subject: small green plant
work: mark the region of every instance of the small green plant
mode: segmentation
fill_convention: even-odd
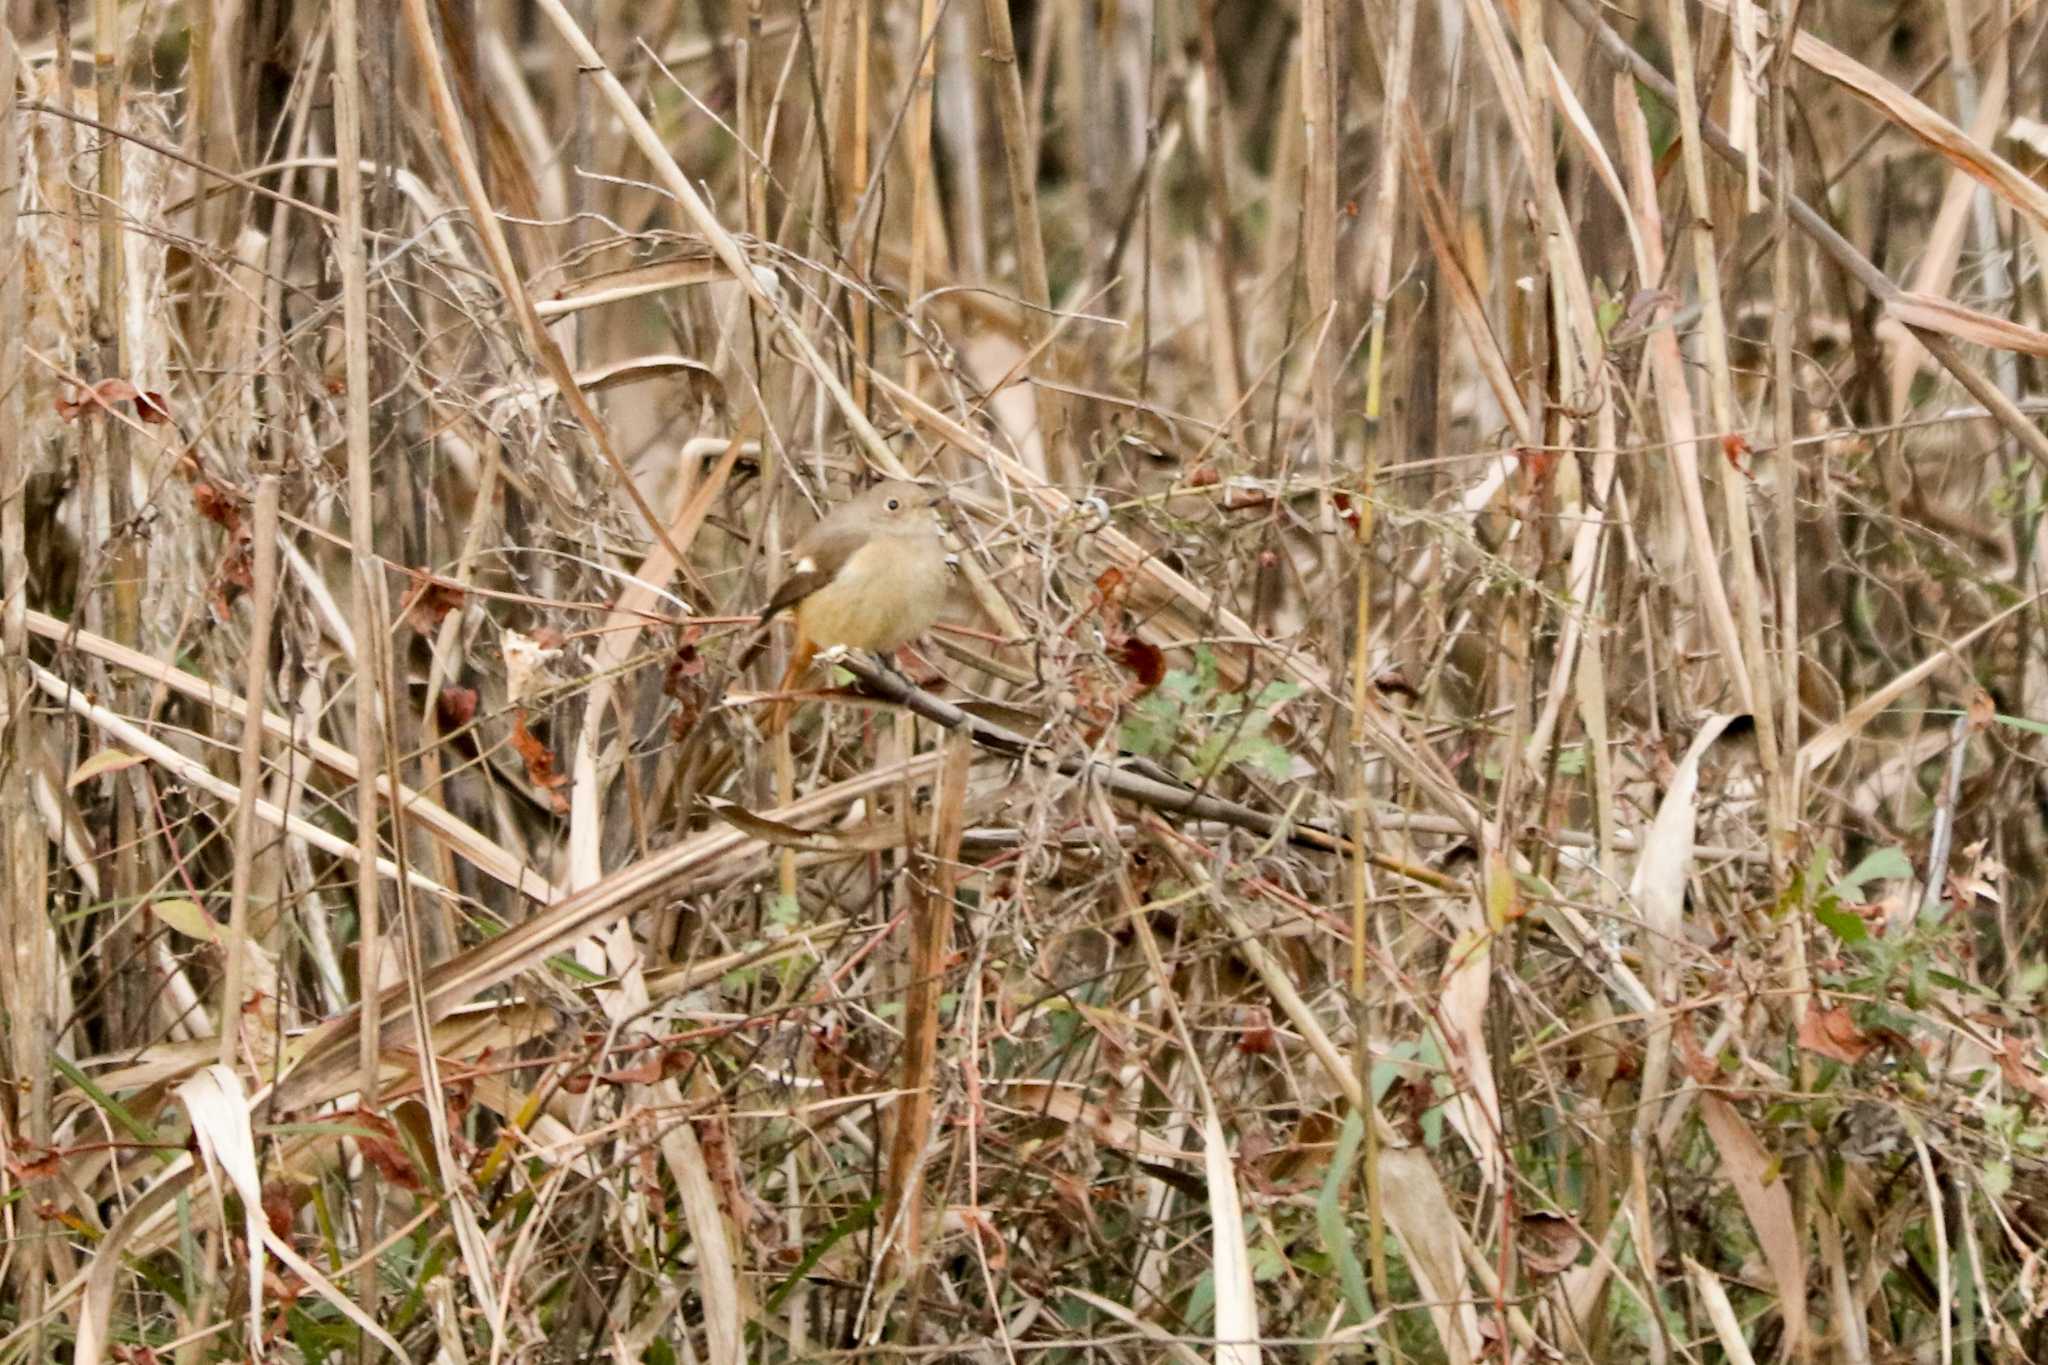
[[[1174,761],[1189,775],[1208,780],[1232,764],[1242,763],[1279,780],[1290,775],[1294,756],[1269,733],[1276,711],[1303,691],[1298,683],[1270,681],[1255,692],[1223,692],[1215,657],[1209,649],[1197,648],[1192,671],[1176,669],[1168,673],[1157,688],[1139,701],[1122,722],[1122,746],[1134,754]]]
[[[2023,455],[2006,468],[1989,491],[1988,502],[1992,512],[2004,518],[2018,515],[2037,516],[2043,510],[2044,502],[2039,494],[2030,492],[2033,472],[2033,461]]]
[[[1910,878],[1913,873],[1912,864],[1901,848],[1889,847],[1872,852],[1841,878],[1830,881],[1832,854],[1826,847],[1818,848],[1800,883],[1812,897],[1811,908],[1816,919],[1847,945],[1861,944],[1869,938],[1867,925],[1849,904],[1861,899],[1865,885],[1871,881]]]

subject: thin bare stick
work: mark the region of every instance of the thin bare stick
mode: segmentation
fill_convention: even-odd
[[[372,380],[368,339],[367,250],[362,155],[362,89],[359,59],[362,43],[356,0],[336,0],[332,13],[335,64],[334,107],[340,225],[335,244],[342,281],[346,433],[350,531],[354,554],[351,578],[351,625],[357,645],[354,678],[354,747],[365,774],[381,770],[384,750],[378,703],[384,689],[378,683],[379,662],[384,654],[384,581],[374,555],[375,493],[371,460],[369,403]],[[355,788],[359,991],[367,1022],[358,1040],[357,1081],[362,1107],[373,1112],[379,1104],[383,950],[382,891],[377,877],[379,812],[373,785],[360,773]],[[379,1318],[381,1289],[374,1259],[357,1279],[360,1305],[371,1318]],[[376,1243],[380,1201],[372,1197],[359,1211],[364,1245]],[[369,1359],[374,1347],[364,1338],[364,1359]]]
[[[232,1069],[238,1061],[245,947],[249,932],[249,903],[257,851],[256,806],[262,780],[265,698],[271,655],[273,618],[278,594],[277,543],[280,479],[272,472],[258,478],[252,513],[252,555],[249,644],[244,683],[242,732],[229,922],[223,942],[225,958],[219,1014],[219,1062]]]
[[[55,997],[59,970],[49,925],[48,837],[33,803],[32,757],[48,743],[43,722],[30,705],[32,690],[18,663],[27,659],[28,561],[25,513],[33,442],[25,418],[22,351],[27,305],[21,268],[21,107],[18,101],[19,52],[7,13],[0,11],[0,984],[13,1016],[1,1058],[20,1087],[14,1124],[23,1143],[47,1148],[53,1139],[53,1073],[42,1061],[47,1042],[56,1038]],[[32,1325],[24,1344],[28,1358],[48,1358],[48,1328],[44,1321],[58,1225],[46,1222],[32,1200],[16,1200],[16,1253],[6,1269],[6,1282],[21,1308],[17,1320]]]

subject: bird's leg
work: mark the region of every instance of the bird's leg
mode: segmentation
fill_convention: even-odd
[[[813,657],[813,662],[823,664],[828,668],[839,663],[848,656],[849,648],[843,643],[833,645],[817,651]]]

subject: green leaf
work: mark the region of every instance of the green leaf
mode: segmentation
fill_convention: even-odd
[[[608,979],[603,975],[592,971],[578,963],[574,958],[558,953],[546,959],[548,966],[582,984],[588,985],[600,983]]]
[[[1237,712],[1233,712],[1225,721],[1227,732],[1235,735],[1239,741],[1254,739],[1262,736],[1267,732],[1271,719],[1270,715],[1255,711],[1240,720]]]
[[[1200,680],[1196,675],[1180,669],[1174,669],[1169,672],[1157,692],[1165,702],[1172,703],[1177,702],[1183,705],[1192,705],[1200,693],[1204,691]]]
[[[769,1295],[766,1304],[766,1312],[771,1315],[778,1311],[784,1300],[831,1248],[846,1237],[870,1227],[882,1202],[880,1194],[870,1197],[826,1231],[822,1239],[806,1249],[800,1261]]]
[[[1284,780],[1291,774],[1293,766],[1293,756],[1284,746],[1268,738],[1261,737],[1235,747],[1234,757],[1259,769],[1277,780]]]
[[[91,1099],[94,1104],[135,1140],[146,1143],[155,1143],[158,1137],[152,1126],[128,1110],[108,1092],[93,1082],[89,1076],[55,1051],[47,1054],[51,1066]]]
[[[1999,997],[1986,986],[1937,970],[1931,970],[1930,979],[1936,984],[1944,988],[1974,996],[1989,1001],[1994,1001]]]
[[[1260,690],[1254,705],[1257,710],[1270,712],[1301,695],[1306,689],[1300,684],[1284,680],[1274,680]]]
[[[1841,909],[1839,899],[1831,894],[1820,899],[1813,908],[1815,918],[1845,944],[1861,943],[1869,937],[1867,927],[1860,915]]]
[[[1201,1274],[1190,1293],[1182,1317],[1185,1328],[1200,1333],[1206,1333],[1213,1322],[1215,1291],[1213,1271]]]
[[[1121,729],[1121,738],[1125,748],[1140,756],[1157,756],[1170,751],[1180,728],[1182,706],[1171,698],[1156,692],[1143,699],[1126,714]]]
[[[167,898],[151,902],[150,908],[153,914],[170,928],[184,937],[203,942],[218,942],[221,937],[221,927],[197,902],[184,898]]]
[[[1596,325],[1603,341],[1609,337],[1615,324],[1620,321],[1624,313],[1624,302],[1620,299],[1613,296],[1602,301],[1596,308]]]
[[[1337,1265],[1339,1286],[1357,1323],[1371,1322],[1373,1310],[1364,1272],[1343,1213],[1342,1191],[1350,1181],[1364,1133],[1362,1118],[1355,1109],[1347,1114],[1341,1129],[1334,1157],[1328,1168],[1316,1203],[1316,1220],[1323,1247]]]
[[[1897,847],[1890,847],[1870,853],[1831,888],[1831,894],[1846,900],[1861,900],[1864,885],[1873,880],[1906,878],[1913,875],[1913,866],[1904,851]]]
[[[1833,861],[1832,851],[1824,845],[1815,848],[1804,875],[1805,885],[1809,888],[1818,888],[1827,884]]]

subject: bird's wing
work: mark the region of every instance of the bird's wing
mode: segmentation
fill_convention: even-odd
[[[782,610],[789,608],[832,581],[868,538],[863,530],[822,523],[798,544],[790,570],[760,615],[764,623]]]

